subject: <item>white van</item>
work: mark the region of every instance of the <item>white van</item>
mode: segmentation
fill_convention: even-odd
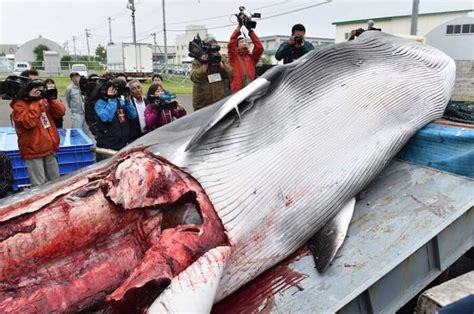
[[[88,75],[88,70],[85,64],[73,64],[71,67],[71,73],[73,72],[77,72],[81,76],[87,77]]]
[[[30,70],[31,68],[30,64],[27,62],[15,62],[13,72],[18,75],[22,72],[26,70]]]

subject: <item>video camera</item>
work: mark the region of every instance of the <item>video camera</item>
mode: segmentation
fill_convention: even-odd
[[[193,58],[197,59],[204,63],[208,63],[212,65],[216,65],[221,62],[220,47],[215,41],[208,42],[201,40],[199,33],[193,40],[189,42],[189,56]]]
[[[93,92],[97,87],[102,85],[109,81],[109,78],[96,76],[91,76],[88,78],[82,76],[80,77],[79,86],[81,93],[87,98],[89,98]]]
[[[104,99],[113,98],[117,98],[122,96],[127,97],[131,95],[130,88],[126,84],[126,82],[120,79],[112,79],[112,77],[101,77],[97,78],[91,78],[83,80],[83,86],[80,85],[81,90],[86,97],[90,100],[94,100],[98,98]],[[116,90],[116,94],[112,96],[108,95],[108,90],[112,85]]]
[[[57,99],[57,89],[45,89],[41,90],[41,95],[37,97],[30,97],[29,92],[34,88],[45,87],[44,81],[40,79],[33,80],[27,77],[21,76],[12,75],[7,77],[4,81],[0,82],[1,88],[1,98],[7,100],[18,98],[28,100],[37,100],[42,98],[49,99]]]
[[[261,14],[259,13],[252,13],[245,8],[244,6],[240,6],[239,9],[240,13],[236,14],[237,20],[238,18],[239,25],[243,25],[249,30],[256,28],[256,26],[257,22],[252,19],[255,18],[261,18]]]
[[[149,95],[148,100],[156,109],[160,110],[164,110],[166,109],[171,110],[176,109],[178,104],[176,100],[175,101],[176,97],[175,95],[163,95],[159,96]]]

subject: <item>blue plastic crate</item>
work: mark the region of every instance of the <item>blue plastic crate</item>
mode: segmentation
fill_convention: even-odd
[[[81,129],[59,129],[58,131],[60,138],[60,148],[57,155],[60,173],[62,175],[68,174],[86,166],[93,164],[96,159],[95,155],[92,151],[93,142]],[[14,188],[16,191],[19,187],[29,185],[30,183],[27,170],[26,165],[19,152],[18,147],[17,136],[14,128],[10,127],[0,127],[0,151],[5,152],[7,156],[11,159],[14,172]]]

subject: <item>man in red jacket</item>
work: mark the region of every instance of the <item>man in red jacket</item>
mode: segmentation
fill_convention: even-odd
[[[231,81],[231,89],[232,93],[235,93],[246,86],[253,80],[255,79],[255,67],[263,53],[264,49],[258,37],[251,28],[248,33],[253,43],[254,47],[251,54],[249,51],[246,40],[243,36],[239,36],[241,29],[241,25],[239,25],[233,33],[228,44],[228,54],[229,62],[233,70],[234,74]]]
[[[32,185],[36,186],[59,177],[59,166],[54,153],[59,149],[59,135],[54,120],[62,117],[65,112],[65,108],[59,99],[44,99],[41,94],[45,84],[40,80],[32,80],[28,86],[19,97],[13,99],[10,105],[13,110],[12,115],[18,139],[19,150],[22,157],[26,162],[29,177]]]

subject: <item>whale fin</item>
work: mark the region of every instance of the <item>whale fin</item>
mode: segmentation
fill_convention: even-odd
[[[217,124],[229,113],[234,109],[241,120],[241,114],[238,106],[245,101],[252,102],[266,94],[269,87],[276,79],[280,77],[285,70],[294,66],[293,64],[287,64],[285,65],[281,65],[274,67],[266,72],[260,77],[253,81],[243,89],[234,94],[214,114],[207,123],[200,128],[189,142],[185,149],[185,151],[195,148],[206,133]]]
[[[353,215],[355,204],[355,198],[352,198],[346,203],[334,217],[315,234],[308,240],[308,245],[313,255],[315,261],[316,267],[319,272],[323,272],[329,265],[335,256],[345,239],[350,222]]]
[[[172,280],[170,284],[153,303],[148,310],[148,313],[210,313],[214,302],[215,296],[223,271],[230,256],[231,248],[228,246],[222,246],[210,250]]]
[[[228,99],[224,105],[216,112],[206,124],[202,126],[189,142],[185,150],[187,151],[193,148],[197,145],[204,135],[230,112],[235,110],[240,118],[241,118],[240,112],[238,106],[246,100],[250,98],[256,99],[255,95],[256,96],[261,96],[265,93],[267,89],[270,84],[270,82],[264,78],[258,78],[252,82],[245,88],[239,91]]]

